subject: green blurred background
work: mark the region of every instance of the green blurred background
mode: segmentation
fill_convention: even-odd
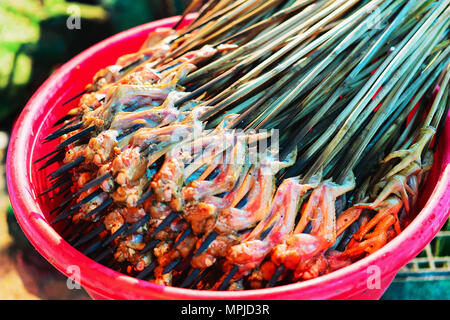
[[[182,0],[96,0],[75,1],[55,0],[0,0],[0,66],[0,130],[9,131],[13,121],[32,94],[49,75],[59,66],[80,52],[100,41],[116,33],[147,22],[181,13],[187,2]],[[66,24],[69,17],[77,13],[81,14],[80,29],[69,29]]]
[[[180,14],[189,1],[185,0],[91,0],[80,1],[50,0],[0,0],[0,134],[0,157],[1,161],[0,188],[0,299],[87,299],[87,295],[81,290],[69,291],[66,286],[65,277],[60,274],[37,253],[27,240],[18,226],[8,200],[4,179],[4,155],[7,144],[7,138],[14,121],[29,98],[54,70],[77,54],[96,43],[116,33],[153,20]],[[428,266],[415,262],[400,275],[387,291],[382,299],[450,299],[450,287],[448,258],[450,251],[449,222],[439,236],[416,260],[428,262]],[[79,29],[69,29],[66,24],[70,15],[79,11],[81,17]],[[448,257],[441,261],[430,265],[430,257]],[[431,276],[423,276],[425,271],[430,271]]]

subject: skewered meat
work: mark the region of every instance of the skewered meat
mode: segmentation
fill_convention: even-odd
[[[270,212],[266,218],[258,225],[242,243],[232,247],[227,257],[228,262],[240,267],[240,273],[242,276],[260,264],[273,247],[293,229],[296,216],[299,208],[301,196],[305,194],[308,190],[317,186],[317,182],[312,181],[303,185],[298,178],[291,178],[283,181],[278,189],[272,202]],[[262,240],[257,239],[265,228],[272,228],[267,236]]]
[[[58,216],[54,222],[65,220],[87,229],[75,246],[88,242],[85,254],[101,261],[110,255],[130,273],[138,272],[137,278],[150,278],[157,283],[189,287],[240,290],[249,284],[256,289],[289,277],[290,281],[310,279],[335,270],[379,249],[399,233],[408,221],[426,172],[430,168],[435,144],[432,139],[442,128],[450,70],[444,67],[450,50],[445,48],[448,4],[444,1],[422,5],[417,2],[371,0],[357,6],[358,1],[270,1],[266,4],[245,0],[240,2],[212,1],[190,27],[179,32],[166,28],[154,30],[139,51],[119,58],[116,63],[99,71],[83,93],[78,105],[56,123],[63,126],[44,139],[48,142],[60,138],[60,142],[43,168],[61,160],[64,165],[48,175],[53,184],[44,194],[72,181],[71,195],[55,208]],[[422,99],[433,84],[442,88],[431,99]],[[374,16],[381,18],[386,28],[372,28]],[[225,272],[217,284],[218,272]],[[281,161],[274,155],[280,149]]]

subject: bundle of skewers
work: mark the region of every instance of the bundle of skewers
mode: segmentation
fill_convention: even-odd
[[[161,28],[152,32],[139,51],[119,58],[115,64],[99,71],[83,92],[66,102],[75,106],[54,124],[55,130],[44,141],[58,143],[53,151],[37,160],[48,170],[49,187],[40,196],[62,199],[50,213],[53,225],[61,225],[61,235],[74,246],[96,261],[123,273],[160,284],[208,290],[234,290],[269,287],[314,278],[346,266],[378,250],[400,233],[413,220],[420,188],[426,179],[449,108],[450,49],[449,44],[450,0],[430,1],[376,0],[359,1],[329,0],[214,0],[204,1],[194,0],[180,20],[188,13],[198,11],[198,16],[186,27]]]

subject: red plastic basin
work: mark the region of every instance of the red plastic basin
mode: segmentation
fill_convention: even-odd
[[[33,161],[50,151],[56,144],[42,144],[43,139],[50,132],[52,124],[74,106],[76,101],[62,108],[62,102],[82,91],[85,85],[90,82],[97,70],[115,62],[117,57],[137,50],[146,38],[148,32],[158,27],[173,25],[179,17],[173,17],[140,26],[121,33],[103,41],[83,52],[58,69],[39,89],[32,97],[15,123],[7,155],[7,181],[11,202],[18,221],[27,237],[39,252],[55,267],[67,276],[71,276],[74,265],[80,269],[80,283],[94,299],[120,299],[378,299],[389,285],[400,268],[416,256],[432,239],[443,225],[449,214],[450,186],[450,151],[449,147],[450,133],[449,118],[439,146],[434,165],[420,200],[422,208],[413,222],[397,237],[377,252],[349,266],[324,276],[308,281],[273,288],[232,292],[201,291],[156,285],[121,274],[93,261],[74,248],[63,239],[48,222],[48,213],[58,199],[40,198],[36,195],[46,188],[47,182],[45,177],[54,167],[39,172]],[[380,286],[373,281],[379,270]],[[193,19],[192,14],[186,22]]]

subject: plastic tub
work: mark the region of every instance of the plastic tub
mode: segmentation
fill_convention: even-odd
[[[66,242],[48,222],[48,213],[58,199],[38,198],[36,194],[45,189],[47,182],[45,177],[54,167],[39,172],[33,162],[53,148],[55,144],[42,144],[43,139],[50,131],[52,124],[77,102],[62,107],[62,102],[82,91],[99,69],[113,63],[121,55],[135,51],[141,46],[149,31],[161,26],[172,26],[179,18],[173,17],[140,26],[121,33],[103,41],[83,52],[58,69],[39,89],[32,97],[15,123],[7,155],[7,180],[11,203],[18,221],[27,237],[35,247],[51,264],[68,277],[72,275],[74,265],[80,269],[79,282],[93,298],[98,299],[378,299],[390,284],[398,270],[417,255],[432,239],[443,225],[449,213],[450,190],[449,186],[450,170],[449,166],[450,158],[450,134],[449,117],[441,139],[434,165],[420,202],[423,208],[413,222],[398,236],[377,252],[349,266],[324,276],[311,280],[273,288],[232,292],[201,291],[161,286],[121,274],[93,261]],[[373,278],[379,275],[380,282]],[[192,19],[192,14],[186,22]]]

